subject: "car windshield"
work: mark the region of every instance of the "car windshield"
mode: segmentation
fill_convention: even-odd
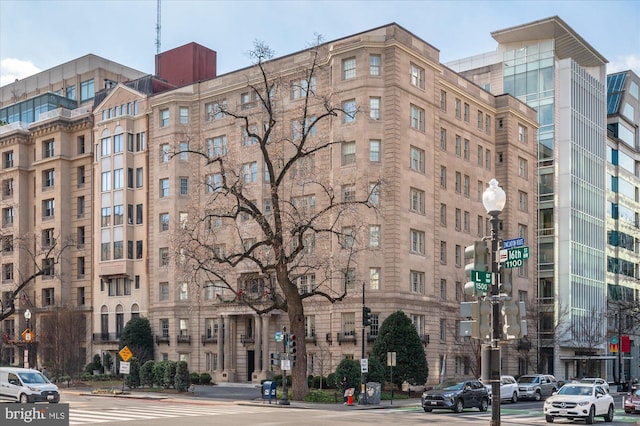
[[[578,386],[564,385],[558,392],[559,395],[585,395],[587,396],[592,394],[592,387],[586,386]]]
[[[633,394],[635,396],[640,397],[640,389],[636,390]]]
[[[519,383],[537,383],[539,382],[539,378],[534,376],[523,376],[519,378]]]
[[[33,372],[28,372],[30,373],[20,373],[18,374],[24,384],[44,384],[49,382],[46,379],[42,374]]]
[[[445,381],[435,386],[435,389],[442,390],[447,390],[454,391],[463,389],[465,382],[449,381]]]

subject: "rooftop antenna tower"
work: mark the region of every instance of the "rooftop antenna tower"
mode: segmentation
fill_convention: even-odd
[[[157,13],[156,34],[156,53],[159,54],[161,50],[161,0],[157,0]]]

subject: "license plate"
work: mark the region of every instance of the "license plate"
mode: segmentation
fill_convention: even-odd
[[[435,401],[431,401],[431,405],[437,405],[437,402]]]
[[[47,398],[49,400],[53,400],[54,398],[54,396],[52,395],[48,395]]]
[[[565,410],[561,409],[560,411],[559,409],[559,414],[562,415],[567,415],[567,410]]]

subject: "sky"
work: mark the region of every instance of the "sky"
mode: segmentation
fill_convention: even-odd
[[[607,73],[631,69],[640,76],[640,0],[529,1],[381,0],[356,1],[330,0],[267,1],[262,0],[161,0],[160,36],[161,52],[194,41],[218,52],[218,76],[249,66],[253,63],[248,55],[256,40],[264,42],[274,50],[276,58],[308,48],[318,35],[325,41],[331,41],[393,22],[397,23],[439,50],[441,63],[495,50],[498,46],[489,33],[557,15],[609,61]],[[91,53],[149,74],[154,74],[154,57],[156,53],[157,0],[0,0],[0,86]]]

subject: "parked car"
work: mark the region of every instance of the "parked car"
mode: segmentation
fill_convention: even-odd
[[[59,389],[56,385],[51,383],[42,373],[36,370],[14,367],[0,367],[0,398],[7,399],[22,403],[45,402],[58,403],[60,399]]]
[[[423,393],[421,398],[422,406],[425,412],[430,412],[434,409],[450,409],[457,413],[462,412],[464,408],[469,408],[476,407],[481,411],[487,411],[489,402],[488,392],[484,386],[480,381],[473,379],[468,380],[447,380],[434,387],[434,388]]]
[[[637,389],[628,393],[624,398],[623,402],[625,414],[637,413],[640,412],[640,389]]]
[[[612,396],[604,390],[603,386],[586,383],[569,383],[562,386],[558,392],[545,400],[544,407],[544,412],[547,423],[551,423],[558,417],[570,419],[584,419],[587,424],[593,424],[595,416],[600,416],[604,417],[605,422],[612,422],[614,414],[614,400]]]
[[[594,384],[601,385],[606,392],[609,394],[610,390],[608,382],[601,378],[583,378],[579,380],[579,382],[584,383],[589,383]]]
[[[552,375],[536,374],[534,375],[524,375],[519,378],[518,382],[519,394],[519,398],[524,399],[532,399],[539,401],[542,397],[546,397],[557,391],[560,387],[556,378]]]
[[[518,401],[519,395],[519,386],[516,380],[513,376],[506,375],[502,375],[500,379],[500,399],[514,403]],[[481,380],[480,380],[484,385],[487,389],[489,396],[490,403],[492,399],[492,383],[485,383]]]

